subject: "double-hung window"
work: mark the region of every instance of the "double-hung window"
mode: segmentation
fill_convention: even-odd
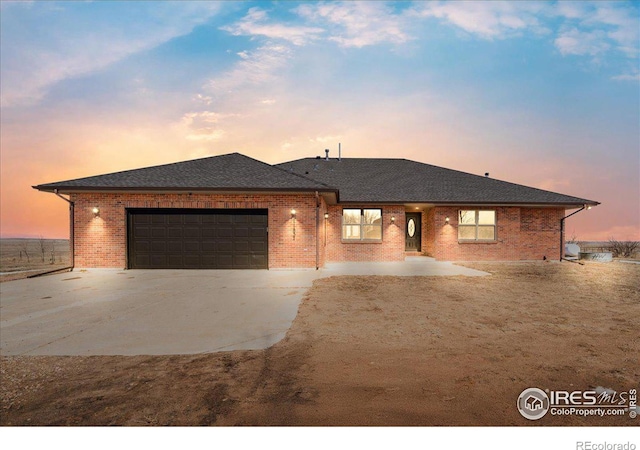
[[[343,210],[342,223],[342,239],[345,241],[382,241],[382,209],[362,209],[350,208]]]
[[[460,210],[458,220],[458,237],[459,241],[496,241],[496,212],[492,210]]]

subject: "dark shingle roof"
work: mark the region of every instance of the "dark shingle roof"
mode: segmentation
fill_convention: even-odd
[[[61,192],[69,192],[91,190],[255,190],[307,190],[336,191],[325,184],[286,171],[238,153],[223,155],[151,167],[39,185],[33,188],[44,191],[53,191],[57,189]]]
[[[237,153],[162,165],[34,186],[38,190],[52,192],[57,189],[61,193],[84,191],[116,190],[121,191],[162,190],[217,190],[308,191],[337,192],[341,202],[380,203],[538,204],[574,206],[599,203],[593,201],[538,189],[404,159],[359,159],[355,158],[331,159],[306,158],[273,166]]]
[[[572,205],[599,204],[593,201],[534,188],[404,159],[370,159],[344,158],[340,160],[331,159],[306,158],[276,165],[292,173],[296,173],[338,188],[341,202],[414,203],[443,203],[474,204],[479,203]]]

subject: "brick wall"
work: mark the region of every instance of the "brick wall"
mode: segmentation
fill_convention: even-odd
[[[71,195],[75,205],[75,262],[77,267],[101,267],[126,268],[127,249],[126,208],[236,208],[269,209],[269,268],[313,268],[316,264],[316,235],[318,240],[318,257],[321,268],[325,262],[358,261],[402,261],[405,255],[405,209],[403,205],[382,205],[383,241],[378,243],[342,242],[342,205],[327,205],[322,198],[316,231],[316,199],[313,193],[264,195],[184,194],[126,194],[85,193]],[[497,241],[490,243],[459,243],[457,237],[457,214],[459,209],[479,209],[470,207],[434,207],[422,212],[422,252],[439,260],[540,260],[545,256],[549,259],[558,259],[560,250],[560,220],[564,213],[564,209],[504,207],[495,208],[497,216]],[[95,205],[100,209],[100,217],[94,217],[92,210]],[[297,209],[296,219],[291,218],[290,209]],[[450,217],[450,223],[445,225],[445,217]],[[329,214],[328,219],[324,219],[325,212]]]
[[[433,257],[435,250],[435,208],[431,208],[423,212],[422,217],[422,250],[425,255]]]
[[[564,209],[552,208],[526,208],[512,207],[480,208],[476,206],[464,206],[460,207],[436,207],[429,210],[427,214],[427,222],[433,226],[433,248],[432,255],[439,260],[463,261],[498,260],[542,260],[545,255],[547,259],[558,259],[560,254],[560,220],[564,214]],[[486,243],[459,243],[457,227],[458,223],[458,213],[459,209],[492,209],[496,211],[496,242]],[[450,218],[449,224],[444,223],[446,216]]]
[[[405,223],[405,209],[403,205],[380,206],[371,206],[371,208],[382,208],[382,227],[383,237],[382,242],[371,243],[355,242],[342,242],[342,211],[345,206],[341,205],[328,206],[329,217],[327,221],[327,244],[326,261],[331,262],[384,261],[404,261],[405,237],[404,231]],[[391,223],[391,217],[395,217],[395,222]],[[350,207],[357,208],[362,207],[355,205]]]
[[[315,195],[311,193],[265,195],[181,194],[149,194],[83,193],[71,195],[71,199],[75,202],[75,267],[126,268],[127,239],[126,218],[125,208],[239,208],[268,209],[269,237],[269,268],[316,267],[316,217],[316,202]],[[100,209],[99,217],[94,217],[92,210],[95,205]],[[291,208],[297,211],[295,220],[291,216]]]

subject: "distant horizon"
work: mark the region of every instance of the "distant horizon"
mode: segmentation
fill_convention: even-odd
[[[0,237],[69,236],[68,204],[54,195],[35,191],[34,185],[236,152],[271,164],[323,154],[326,147],[335,155],[340,141],[344,157],[399,157],[480,175],[489,172],[492,178],[600,202],[598,206],[567,219],[565,235],[597,241],[614,239],[640,241],[640,2],[531,1],[417,2],[0,2],[0,85]]]

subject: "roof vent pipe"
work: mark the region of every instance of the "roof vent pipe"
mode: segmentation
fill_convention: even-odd
[[[341,161],[341,143],[338,143],[338,150],[339,152],[338,161]]]
[[[329,161],[329,149],[325,149],[325,153],[326,155],[325,160],[328,161]]]
[[[485,177],[489,177],[489,172],[487,172],[483,175],[485,175]]]

